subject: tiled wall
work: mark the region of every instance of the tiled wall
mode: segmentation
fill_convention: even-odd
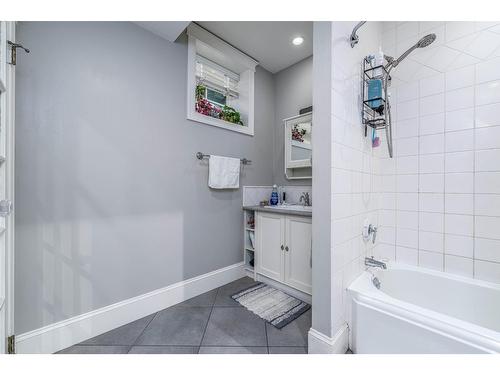
[[[263,200],[269,200],[272,190],[272,186],[243,186],[243,206],[247,206],[258,205]],[[307,192],[310,197],[310,202],[312,205],[312,189],[310,185],[301,186],[297,185],[287,185],[282,187],[286,194],[286,202],[291,204],[296,203],[300,203],[300,197],[303,192]]]
[[[332,239],[332,272],[333,276],[332,299],[333,335],[346,320],[348,306],[346,292],[348,285],[362,272],[364,257],[372,254],[373,244],[363,241],[361,234],[364,220],[368,218],[372,223],[377,224],[377,199],[372,148],[370,138],[365,138],[361,124],[360,111],[361,96],[360,91],[361,63],[364,56],[377,51],[380,43],[380,24],[376,22],[369,22],[359,31],[360,43],[351,49],[348,38],[356,22],[333,22],[333,58],[332,87],[333,91],[332,136]]]
[[[377,254],[398,261],[490,281],[500,282],[500,23],[490,22],[382,22],[382,44],[384,53],[397,57],[424,35],[432,32],[437,35],[436,41],[427,48],[417,50],[401,63],[394,73],[391,99],[394,117],[395,159],[388,159],[385,143],[375,152],[380,159],[377,187],[381,192],[379,217],[380,231]]]

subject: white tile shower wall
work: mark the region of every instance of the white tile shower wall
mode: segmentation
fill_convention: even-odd
[[[376,52],[380,44],[381,24],[377,22],[368,22],[363,28],[359,44],[351,49],[346,36],[350,35],[355,22],[333,22],[333,61],[332,84],[333,93],[332,114],[332,211],[332,272],[333,276],[332,303],[333,335],[347,319],[348,313],[347,297],[345,291],[347,287],[363,270],[364,257],[373,254],[373,244],[362,240],[362,227],[365,219],[376,225],[378,220],[378,189],[392,193],[396,184],[395,178],[380,179],[375,171],[378,166],[374,161],[370,137],[364,138],[360,112],[361,94],[360,89],[362,60],[367,55]],[[381,201],[390,201],[393,196],[386,196],[382,193]],[[408,118],[412,116],[413,107],[408,105]],[[407,145],[416,150],[417,144]],[[387,233],[381,233],[382,236],[391,236]]]
[[[427,33],[436,33],[438,39],[428,47],[416,50],[393,71],[392,104],[395,121],[395,154],[393,160],[387,158],[385,142],[375,154],[381,157],[378,179],[390,181],[381,183],[383,189],[379,219],[380,231],[378,254],[403,262],[500,283],[500,22],[419,22],[393,23],[385,22],[383,26],[382,50],[391,55],[398,55]]]

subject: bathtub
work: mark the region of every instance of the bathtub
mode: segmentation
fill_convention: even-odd
[[[387,270],[373,269],[364,272],[349,286],[347,294],[350,300],[350,346],[354,353],[500,353],[500,284],[489,283],[416,267],[390,263]],[[372,280],[373,275],[377,277],[381,284],[379,290],[374,286]]]

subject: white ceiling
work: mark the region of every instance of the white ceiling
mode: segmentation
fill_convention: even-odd
[[[159,36],[172,42],[174,42],[190,23],[189,21],[146,21],[142,22],[136,21],[134,23],[151,32]]]
[[[313,51],[312,39],[313,35],[313,23],[305,21],[296,22],[292,21],[211,21],[209,22],[196,22],[201,26],[258,61],[261,66],[272,73],[276,73],[312,55]],[[149,21],[147,22],[134,22],[138,25],[172,42],[176,40],[188,25],[189,21]],[[297,36],[304,37],[304,43],[299,46],[293,46],[292,39]]]
[[[220,21],[200,22],[196,21],[199,25],[211,32],[235,47],[259,61],[259,65],[272,73],[276,73],[312,55],[313,51],[312,39],[313,37],[313,22],[252,21],[248,22],[238,21]],[[292,39],[297,36],[302,36],[305,42],[300,46],[293,46]]]

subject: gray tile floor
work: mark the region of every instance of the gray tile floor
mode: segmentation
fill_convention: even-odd
[[[73,354],[154,354],[245,354],[303,354],[307,353],[307,333],[311,325],[311,309],[280,330],[275,328],[231,299],[231,295],[253,284],[253,280],[246,277],[196,297],[88,340],[59,352]]]

